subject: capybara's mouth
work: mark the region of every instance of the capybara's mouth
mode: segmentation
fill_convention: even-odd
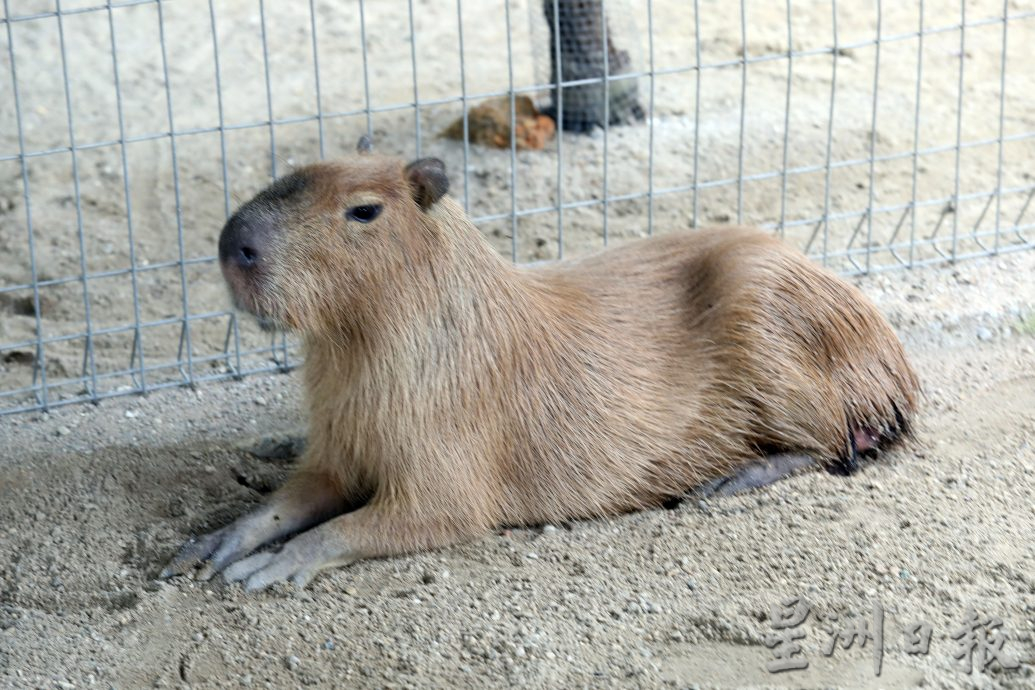
[[[257,323],[262,331],[271,333],[289,331],[292,329],[277,316],[263,309],[252,300],[244,301],[239,296],[234,295],[234,305],[239,310],[247,313],[255,317]]]
[[[246,273],[241,271],[234,266],[221,262],[222,271],[228,287],[234,307],[255,317],[259,326],[263,331],[270,332],[288,330],[279,318],[264,307],[259,297],[262,293],[261,276],[255,273]]]
[[[257,313],[258,307],[255,298],[256,287],[253,278],[235,267],[224,262],[220,262],[222,273],[228,287],[234,306],[238,309],[252,313]]]
[[[271,332],[286,331],[290,329],[278,316],[265,309],[248,293],[249,297],[244,297],[236,292],[233,296],[233,300],[235,307],[239,310],[254,316],[261,330],[265,332]]]

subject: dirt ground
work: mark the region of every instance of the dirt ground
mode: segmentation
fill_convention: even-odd
[[[1035,252],[941,268],[894,273],[858,281],[891,320],[920,371],[927,397],[915,439],[848,479],[813,472],[740,497],[682,504],[614,519],[499,531],[473,543],[420,555],[366,562],[322,575],[304,592],[283,588],[248,596],[235,586],[153,578],[185,537],[223,524],[260,500],[285,474],[284,464],[256,459],[245,450],[258,438],[286,436],[300,425],[297,375],[249,378],[245,381],[5,418],[0,427],[0,686],[11,687],[465,687],[985,687],[1028,688],[1035,684],[1035,373]],[[1004,651],[1020,668],[965,675],[952,638],[971,610],[1003,619]],[[813,603],[813,614],[801,627],[808,669],[771,675],[770,607],[793,595]],[[870,614],[877,603],[885,610],[883,666],[879,678],[873,671],[872,643],[823,656],[830,614]],[[917,620],[934,626],[928,655],[906,654],[904,628]]]
[[[234,586],[153,579],[185,537],[229,522],[279,483],[288,467],[247,452],[262,437],[284,438],[302,425],[297,373],[0,418],[0,687],[614,687],[1035,687],[1035,251],[855,279],[891,320],[922,375],[927,397],[915,439],[850,479],[812,473],[739,498],[697,501],[612,519],[499,531],[476,542],[422,555],[367,562],[320,576],[309,589],[246,595]],[[955,192],[958,67],[964,62],[963,142],[985,141],[998,135],[1001,23],[968,29],[962,57],[957,31],[925,37],[920,138],[915,141],[916,39],[883,43],[876,128],[872,116],[873,46],[840,51],[834,126],[828,131],[832,59],[827,53],[795,58],[786,166],[823,166],[829,135],[835,161],[856,160],[831,173],[830,210],[850,215],[829,225],[828,250],[845,251],[864,207],[912,199],[913,158],[878,161],[871,172],[866,158],[930,147],[916,162],[917,199],[941,199]],[[80,275],[79,216],[87,271],[98,273],[177,261],[199,259],[211,256],[226,212],[269,181],[271,131],[261,127],[177,136],[175,181],[169,138],[84,149],[77,155],[81,204],[76,204],[68,153],[28,159],[35,248],[41,281]],[[655,83],[653,151],[646,126],[563,138],[563,167],[555,149],[517,153],[513,197],[520,210],[602,198],[606,147],[608,195],[645,192],[650,168],[657,189],[692,184],[696,137],[701,184],[736,178],[740,153],[740,18],[717,0],[701,0],[701,61],[735,63],[703,72],[699,105],[694,72],[659,76]],[[816,217],[825,209],[826,173],[811,171],[757,182],[710,184],[701,190],[564,211],[561,239],[556,212],[522,216],[513,238],[509,219],[480,224],[497,249],[524,262],[590,252],[607,241],[737,219],[768,224]],[[266,3],[273,106],[267,106],[258,4],[216,2],[225,123],[231,126],[315,113],[308,3]],[[194,314],[223,313],[229,300],[216,267],[202,262],[141,272],[135,301],[129,274],[43,288],[40,319],[47,337],[84,333],[86,301],[96,329]],[[377,113],[371,123],[381,151],[440,156],[453,172],[453,192],[477,217],[511,210],[511,154],[436,138],[461,113],[459,103],[422,107],[420,152],[413,111]],[[191,3],[163,3],[175,129],[209,128],[219,122],[209,16]],[[155,5],[115,9],[125,136],[138,137],[170,128]],[[106,12],[64,18],[77,144],[120,138]],[[69,145],[56,19],[13,25],[27,151]],[[780,170],[784,163],[785,59],[750,64],[743,135],[744,175]],[[365,99],[358,22],[335,1],[316,1],[324,112],[362,109]],[[406,3],[366,1],[371,105],[403,104],[413,97]],[[420,99],[447,98],[461,93],[456,4],[415,2]],[[465,84],[469,94],[504,89],[503,2],[464,2]],[[1004,145],[1001,181],[996,144],[968,146],[958,160],[962,194],[1030,186],[1035,139],[1019,138]],[[22,173],[19,161],[0,161],[0,287],[31,279]],[[32,348],[5,346],[36,338],[30,290],[0,293],[0,392],[32,384]],[[1027,68],[1035,19],[1010,25],[1004,134],[1035,132],[1035,73]],[[1003,619],[1004,655],[1021,666],[965,675],[952,638],[971,609]],[[917,237],[948,242],[954,224],[963,252],[980,249],[972,230],[989,231],[996,213],[980,198],[917,210]],[[777,674],[768,672],[771,607],[795,595],[814,605],[800,629],[808,669]],[[694,63],[694,18],[682,0],[654,0],[657,69]],[[885,610],[883,667],[875,676],[872,643],[822,655],[834,615],[871,614],[878,603]],[[757,57],[787,49],[785,6],[750,1],[746,54]],[[321,155],[321,135],[316,122],[276,126],[276,174]],[[801,51],[831,44],[829,3],[794,3],[793,48]],[[511,2],[517,87],[537,80],[528,1]],[[149,364],[168,364],[153,380],[174,379],[180,331],[175,323],[144,328],[141,345]],[[846,46],[875,36],[874,2],[839,0],[838,40]],[[95,337],[95,366],[101,375],[131,366],[132,331]],[[911,217],[890,211],[873,215],[873,266],[895,262],[887,248],[901,217],[900,242],[911,232]],[[322,147],[328,157],[351,148],[368,123],[357,115],[325,120]],[[84,339],[75,338],[45,348],[52,382],[81,374]],[[223,351],[226,315],[192,321],[193,355],[200,358]],[[14,108],[7,80],[0,85],[0,155],[19,152]],[[884,3],[883,35],[916,31],[914,3]],[[928,654],[906,654],[904,628],[920,620],[934,627]],[[928,26],[958,23],[959,1],[925,1]],[[1006,193],[999,210],[1005,223],[1024,221],[1026,193]],[[1001,13],[999,0],[967,0],[968,21]],[[805,248],[815,226],[788,227],[786,241]],[[13,14],[47,10],[44,0],[9,2]],[[7,35],[0,30],[0,74],[9,74]],[[250,324],[241,323],[246,348],[265,342]],[[133,381],[117,375],[103,381],[112,389]],[[627,15],[642,18],[641,3],[629,1]],[[54,395],[78,394],[80,382]]]

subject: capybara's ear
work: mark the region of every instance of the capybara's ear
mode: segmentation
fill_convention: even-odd
[[[405,173],[410,185],[414,199],[422,209],[426,210],[435,203],[448,191],[449,182],[444,163],[436,158],[423,158],[415,161],[406,166]]]
[[[356,148],[358,154],[368,154],[372,152],[373,148],[372,140],[369,135],[363,134],[359,139]]]

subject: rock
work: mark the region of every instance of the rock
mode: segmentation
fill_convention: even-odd
[[[246,444],[245,449],[254,456],[261,459],[278,462],[293,460],[301,455],[304,449],[305,443],[304,437],[296,436],[273,437],[271,436]],[[259,398],[257,400],[262,400],[265,405],[265,398]]]

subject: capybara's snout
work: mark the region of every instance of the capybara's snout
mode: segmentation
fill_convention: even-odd
[[[262,317],[269,306],[268,302],[270,282],[277,266],[283,263],[283,257],[278,255],[278,238],[291,223],[290,209],[297,205],[299,197],[304,194],[307,186],[306,175],[299,170],[276,181],[250,201],[239,208],[223,227],[218,244],[219,263],[237,306]],[[259,308],[262,303],[267,308]]]
[[[220,264],[224,271],[250,272],[260,269],[268,258],[270,238],[273,232],[271,220],[251,212],[246,207],[231,217],[222,230],[218,247]]]
[[[258,315],[258,295],[262,292],[273,257],[273,241],[276,230],[274,217],[268,213],[261,213],[246,205],[231,217],[221,232],[218,248],[219,261],[222,272],[237,306]]]

